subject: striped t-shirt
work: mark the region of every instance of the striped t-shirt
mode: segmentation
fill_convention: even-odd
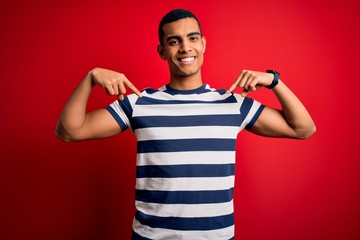
[[[133,223],[133,239],[145,239],[228,240],[234,238],[234,225],[233,196],[235,165],[236,137],[242,129],[250,129],[265,106],[258,102],[240,95],[231,93],[227,94],[225,90],[215,90],[205,84],[198,89],[181,91],[172,89],[168,84],[157,90],[153,89],[144,89],[141,99],[134,94],[129,95],[122,101],[115,101],[106,108],[112,115],[123,130],[130,128],[137,138],[136,196],[136,212]]]

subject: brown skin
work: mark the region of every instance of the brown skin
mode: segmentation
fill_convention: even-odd
[[[201,70],[203,62],[206,45],[206,41],[205,37],[201,36],[199,26],[197,22],[194,18],[187,18],[163,25],[164,36],[163,40],[164,44],[158,46],[158,52],[161,58],[167,61],[169,67],[170,77],[170,86],[179,90],[185,90],[196,89],[202,85]],[[187,59],[190,61],[181,61],[181,59]]]
[[[121,129],[114,119],[107,110],[101,109],[86,113],[86,104],[94,86],[98,85],[104,88],[108,94],[117,96],[123,100],[127,87],[141,98],[141,94],[137,89],[127,78],[124,74],[105,69],[95,68],[89,72],[74,92],[66,104],[60,117],[55,133],[59,138],[65,141],[77,141],[109,137],[120,133]],[[189,90],[198,88],[202,85],[201,68],[203,63],[206,46],[206,38],[200,35],[200,30],[195,18],[186,18],[171,23],[165,24],[163,28],[165,34],[164,39],[164,44],[158,46],[158,52],[161,58],[167,61],[169,67],[171,87],[180,90]],[[266,106],[251,130],[254,133],[262,136],[304,139],[312,135],[316,130],[313,120],[302,103],[280,79],[279,84],[272,90],[282,106],[282,111]],[[250,92],[271,84],[274,76],[268,73],[247,70],[243,70],[239,76],[228,90],[228,95],[238,87],[243,89],[242,96],[246,96]]]
[[[98,85],[104,88],[109,95],[116,95],[119,99],[123,99],[127,88],[131,90],[141,98],[141,94],[137,89],[126,77],[125,75],[111,70],[96,68],[90,71],[85,77],[75,90],[63,109],[55,131],[55,135],[62,140],[68,142],[80,141],[85,140],[106,138],[117,134],[121,132],[120,127],[111,115],[106,109],[101,109],[90,112],[86,112],[86,108],[88,100],[94,86]]]

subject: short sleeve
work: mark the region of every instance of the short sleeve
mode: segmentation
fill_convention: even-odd
[[[250,131],[253,126],[257,120],[261,113],[265,107],[263,104],[251,98],[245,97],[242,96],[238,94],[234,94],[237,100],[240,105],[240,114],[243,121],[242,122],[241,129],[245,128],[246,130]]]
[[[136,97],[138,97],[134,94],[132,94],[125,97],[124,100],[117,100],[112,103],[106,107],[105,108],[114,118],[119,125],[122,131],[124,131],[128,128],[131,128],[131,121],[133,110],[134,101],[131,101]]]

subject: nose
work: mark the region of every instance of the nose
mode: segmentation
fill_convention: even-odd
[[[186,53],[192,50],[191,45],[191,44],[188,40],[184,40],[180,45],[179,52],[182,53]]]

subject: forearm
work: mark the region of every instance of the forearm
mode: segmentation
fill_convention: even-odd
[[[289,126],[293,129],[295,133],[298,138],[307,138],[315,132],[316,128],[314,123],[309,113],[305,107],[292,91],[280,80],[278,84],[273,90],[276,96],[282,107],[282,112],[285,119]]]
[[[91,72],[89,72],[76,88],[72,95],[69,99],[64,107],[59,119],[56,129],[56,135],[60,138],[64,140],[71,140],[72,136],[82,129],[80,128],[84,125],[86,118],[86,108],[88,100],[94,85],[92,79]]]

